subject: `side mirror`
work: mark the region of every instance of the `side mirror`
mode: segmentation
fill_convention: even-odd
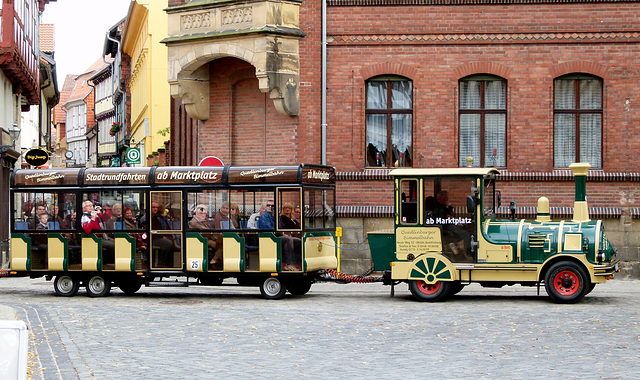
[[[476,198],[473,196],[469,195],[467,198],[467,211],[469,214],[473,214],[475,212],[477,204],[476,202]]]

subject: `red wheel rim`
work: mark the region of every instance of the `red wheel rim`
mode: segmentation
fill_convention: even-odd
[[[417,281],[418,288],[420,292],[425,294],[432,295],[436,293],[439,289],[442,283],[438,282],[437,282],[433,284],[428,284],[423,281],[419,280],[420,281]]]
[[[554,278],[554,288],[559,294],[568,296],[577,293],[580,287],[580,279],[578,275],[574,272],[569,270],[563,270],[556,274]]]

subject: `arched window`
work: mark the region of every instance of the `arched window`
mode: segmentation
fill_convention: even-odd
[[[412,166],[412,81],[405,78],[392,76],[372,78],[366,82],[366,165],[370,167],[379,167]]]
[[[603,114],[602,99],[602,92],[603,84],[600,78],[584,74],[571,74],[555,79],[554,84],[554,166],[560,168],[568,167],[572,162],[586,162],[597,168],[602,167],[602,118]]]
[[[488,75],[474,75],[459,80],[459,130],[460,141],[459,150],[459,166],[464,167],[468,166],[467,157],[473,157],[473,167],[506,167],[506,126],[507,112],[506,103],[507,81],[499,77]]]

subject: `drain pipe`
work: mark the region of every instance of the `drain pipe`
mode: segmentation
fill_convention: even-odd
[[[123,104],[126,104],[126,93],[122,90],[120,84],[121,74],[121,58],[122,56],[120,50],[120,41],[114,38],[110,37],[109,32],[106,32],[106,37],[109,41],[113,42],[117,45],[117,49],[119,57],[119,63],[117,58],[110,64],[112,68],[112,89],[114,86],[117,88],[117,92],[121,94],[123,98]],[[118,117],[118,111],[122,111],[122,128],[126,129],[126,111],[119,108],[118,103],[113,96],[112,102],[116,110],[116,120]],[[119,71],[118,78],[115,77],[116,66],[119,66]],[[105,59],[103,54],[103,62],[107,63]],[[119,83],[115,83],[117,78]]]
[[[322,9],[321,13],[322,21],[322,39],[321,46],[322,44],[321,55],[321,88],[321,163],[326,166],[327,162],[327,118],[326,114],[327,82],[327,27],[327,0],[322,0]]]

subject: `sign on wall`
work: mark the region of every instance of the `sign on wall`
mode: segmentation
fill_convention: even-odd
[[[141,161],[140,148],[128,148],[126,152],[126,156],[127,164],[140,164]]]

